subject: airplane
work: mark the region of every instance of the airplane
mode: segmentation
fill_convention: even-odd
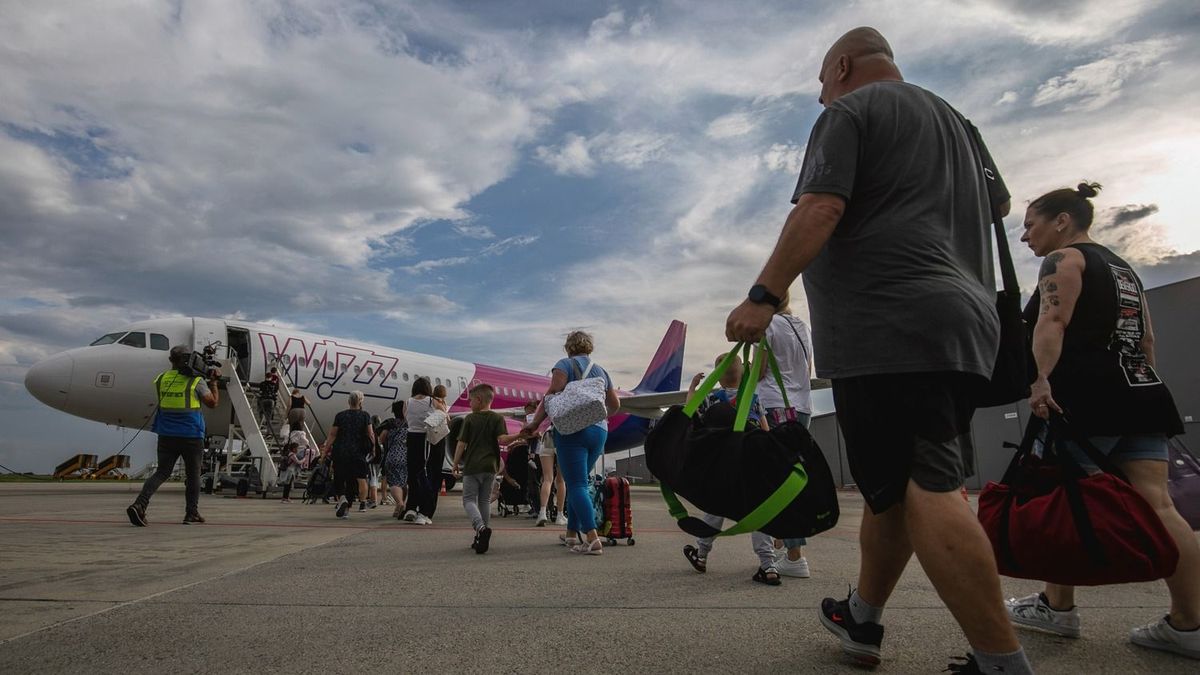
[[[481,382],[495,386],[494,410],[518,409],[542,399],[549,384],[549,376],[496,367],[249,322],[215,319],[179,317],[142,321],[104,335],[89,345],[55,354],[33,365],[25,376],[25,386],[41,403],[76,416],[117,426],[139,429],[146,426],[157,405],[152,380],[168,366],[167,353],[172,346],[184,345],[198,351],[210,346],[226,348],[243,383],[261,382],[272,364],[283,373],[285,382],[308,397],[316,424],[309,420],[316,442],[321,442],[335,415],[347,407],[347,395],[356,389],[365,393],[364,410],[385,419],[391,416],[391,402],[408,398],[414,380],[421,375],[447,388],[451,415],[469,412],[468,389]],[[660,416],[663,408],[682,402],[686,392],[680,392],[686,324],[673,320],[640,383],[630,391],[619,391],[623,408],[610,419],[606,453],[640,447],[654,419]],[[209,435],[227,437],[232,418],[229,397],[223,396],[217,409],[203,409]]]

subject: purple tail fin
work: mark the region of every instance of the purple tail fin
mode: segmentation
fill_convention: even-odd
[[[678,391],[681,385],[682,371],[687,325],[675,319],[669,327],[642,380],[633,391],[638,394]]]

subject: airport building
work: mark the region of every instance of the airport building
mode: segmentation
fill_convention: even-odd
[[[1200,361],[1194,352],[1200,344],[1200,277],[1146,290],[1153,325],[1158,373],[1171,389],[1188,434],[1182,440],[1194,452],[1200,449]],[[1022,401],[1012,405],[978,410],[972,422],[976,472],[966,483],[970,490],[980,489],[989,481],[1000,480],[1015,451],[1003,446],[1005,442],[1018,443],[1030,415],[1028,402]],[[851,486],[853,482],[844,450],[842,436],[834,414],[814,419],[810,430],[826,456],[835,480],[842,486]],[[653,480],[642,456],[623,458],[617,453],[617,471],[646,480]]]

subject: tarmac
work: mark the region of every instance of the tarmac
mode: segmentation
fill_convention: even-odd
[[[337,521],[330,506],[204,495],[200,507],[209,523],[184,526],[182,485],[168,483],[153,500],[147,529],[131,527],[124,514],[139,485],[114,483],[0,483],[0,673],[80,672],[99,673],[187,672],[454,673],[667,673],[872,672],[842,658],[837,641],[820,626],[816,611],[823,596],[843,597],[855,578],[858,562],[857,528],[863,505],[857,493],[842,492],[842,519],[837,528],[814,539],[806,549],[813,578],[786,578],[779,588],[750,581],[757,564],[747,537],[719,540],[705,575],[695,574],[680,552],[691,539],[676,528],[654,488],[634,488],[635,546],[608,546],[601,556],[574,556],[557,544],[557,527],[536,528],[527,517],[493,518],[492,551],[478,556],[469,547],[471,532],[457,492],[442,498],[432,527],[397,522],[385,506]],[[1200,663],[1135,647],[1127,639],[1129,628],[1161,616],[1168,606],[1165,584],[1161,582],[1079,590],[1085,636],[1077,640],[1021,629],[1022,642],[1039,673],[1198,673]],[[968,649],[965,639],[914,559],[885,611],[884,661],[877,673],[936,673]],[[1035,582],[1004,579],[1005,595],[1026,595],[1039,587]]]

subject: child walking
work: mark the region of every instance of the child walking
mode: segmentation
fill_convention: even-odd
[[[495,389],[489,384],[479,384],[469,390],[471,413],[465,416],[457,438],[452,466],[453,475],[462,480],[463,505],[475,531],[475,536],[471,548],[478,554],[485,554],[489,548],[492,531],[489,526],[491,489],[500,465],[500,446],[520,439],[522,434],[508,434],[504,417],[490,409]]]
[[[781,577],[776,565],[775,549],[772,537],[761,532],[752,532],[751,537],[752,547],[760,562],[759,568],[752,577],[754,581],[774,586],[781,585]],[[720,388],[714,390],[701,405],[697,413],[702,416],[714,405],[723,404],[736,408],[738,387],[743,375],[743,366],[741,360],[735,356],[731,365],[719,380]],[[706,572],[707,558],[714,545],[715,537],[705,537],[696,539],[696,544],[684,546],[684,555],[695,570],[700,573]],[[768,424],[756,393],[750,404],[749,423],[757,425],[764,430],[768,430]],[[710,526],[719,529],[723,526],[724,518],[705,513],[701,519]],[[693,378],[688,394],[689,399],[706,375],[698,372]],[[713,364],[718,365],[726,358],[726,354],[719,354]]]

